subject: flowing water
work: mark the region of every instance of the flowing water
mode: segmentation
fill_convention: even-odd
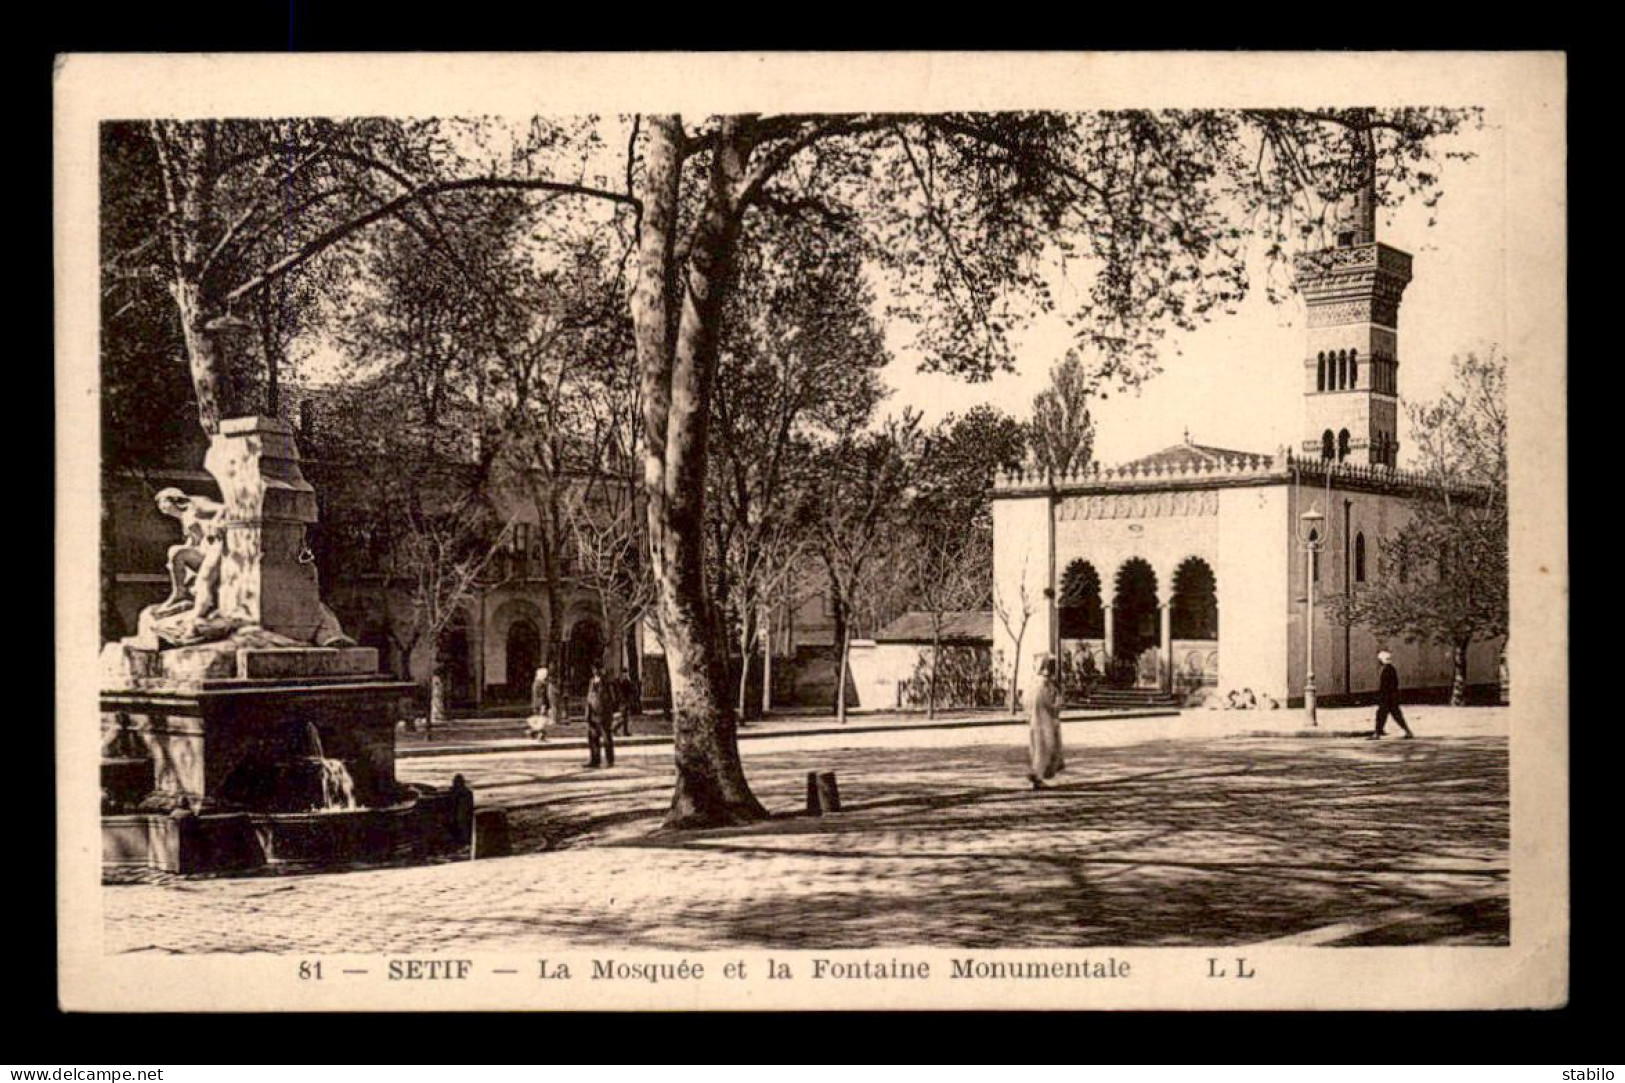
[[[313,723],[307,722],[306,727],[312,751],[312,758],[319,764],[323,802],[318,811],[345,811],[359,808],[354,789],[354,780],[341,760],[326,758],[318,730]]]

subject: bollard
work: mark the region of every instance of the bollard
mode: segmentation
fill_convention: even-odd
[[[818,788],[824,809],[829,812],[841,812],[841,804],[836,779],[835,772],[825,772],[818,775]]]
[[[810,771],[807,775],[807,814],[815,816],[820,816],[827,812],[841,812],[841,806],[835,773]]]
[[[470,858],[477,859],[508,856],[512,853],[509,826],[506,809],[495,807],[474,809],[473,832],[470,849]]]

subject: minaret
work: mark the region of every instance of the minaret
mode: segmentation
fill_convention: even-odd
[[[1391,466],[1397,463],[1397,315],[1402,294],[1411,277],[1411,255],[1376,241],[1375,152],[1369,128],[1358,137],[1356,151],[1361,183],[1339,208],[1334,220],[1335,246],[1299,256],[1295,262],[1296,281],[1307,305],[1308,353],[1305,362],[1305,429],[1301,450],[1306,457]]]

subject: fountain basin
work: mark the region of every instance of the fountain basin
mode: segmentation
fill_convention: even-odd
[[[103,869],[142,867],[183,874],[246,871],[271,867],[290,869],[331,867],[338,864],[403,862],[438,856],[473,856],[474,806],[472,794],[459,775],[447,791],[412,790],[397,802],[382,807],[302,812],[205,811],[141,812],[102,816]]]

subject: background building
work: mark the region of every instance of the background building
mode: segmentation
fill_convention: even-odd
[[[1262,455],[1186,442],[1123,465],[1052,478],[1031,471],[1009,474],[994,486],[995,602],[1028,613],[1016,668],[1021,688],[1031,689],[1037,656],[1056,651],[1097,668],[1110,683],[1171,695],[1205,685],[1301,703],[1308,651],[1308,582],[1319,599],[1358,591],[1383,576],[1406,576],[1408,568],[1380,566],[1379,543],[1440,491],[1436,480],[1397,469],[1399,398],[1398,308],[1411,274],[1411,256],[1375,240],[1372,192],[1358,192],[1331,248],[1300,257],[1296,272],[1307,310],[1308,336],[1304,358],[1289,362],[1305,382],[1301,447]],[[1340,623],[1332,606],[1314,607],[1313,670],[1320,697],[1338,701],[1370,695],[1377,687],[1376,649],[1390,648],[1409,695],[1449,689],[1453,661],[1448,647],[1380,639],[1367,628]],[[1468,655],[1469,683],[1488,686],[1498,680],[1499,641],[1474,643]],[[1302,516],[1313,509],[1323,516],[1312,539],[1319,552],[1310,564]],[[1015,636],[995,619],[994,650],[1015,657]]]

